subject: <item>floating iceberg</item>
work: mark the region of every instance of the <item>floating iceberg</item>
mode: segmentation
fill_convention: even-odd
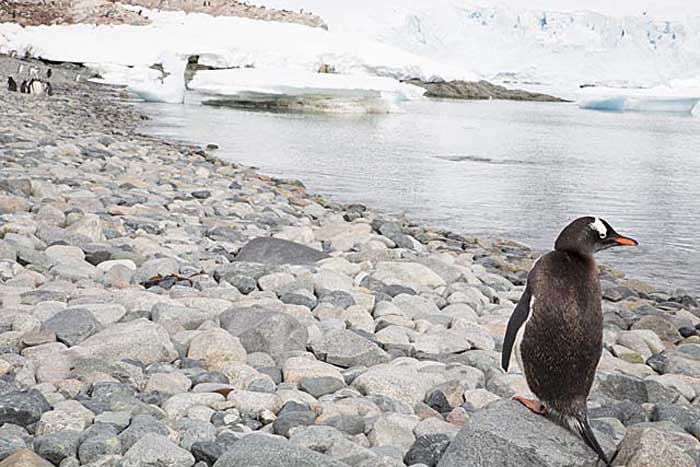
[[[583,90],[583,95],[579,100],[579,108],[609,111],[658,112],[663,112],[697,114],[700,109],[700,79],[687,79],[685,80],[674,80],[665,85],[648,88],[633,89],[610,87],[591,87]]]

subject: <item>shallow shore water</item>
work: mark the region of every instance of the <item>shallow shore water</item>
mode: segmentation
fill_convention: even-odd
[[[415,221],[482,238],[510,238],[547,251],[561,228],[574,218],[585,215],[601,216],[621,231],[639,239],[640,247],[634,250],[605,252],[599,259],[637,279],[646,280],[669,289],[681,288],[700,295],[696,269],[700,261],[700,238],[695,227],[700,223],[700,188],[696,182],[700,162],[694,149],[700,146],[700,119],[682,115],[606,113],[579,109],[574,104],[442,101],[406,102],[404,114],[348,116],[265,113],[180,105],[145,104],[138,107],[154,118],[144,126],[149,133],[201,143],[218,143],[217,157],[258,167],[262,173],[301,179],[309,189],[345,203],[360,202],[389,213],[404,212]]]
[[[0,92],[0,362],[0,465],[89,467],[163,465],[175,467],[425,467],[460,467],[476,460],[483,467],[508,465],[596,466],[596,456],[576,435],[510,400],[515,394],[528,395],[527,383],[516,366],[505,373],[499,363],[505,328],[537,253],[520,243],[466,237],[387,215],[358,204],[344,205],[309,193],[296,180],[268,177],[247,166],[222,160],[210,150],[142,134],[143,120],[123,90],[74,82],[75,70],[54,67],[54,97]],[[696,300],[600,267],[605,327],[603,352],[587,409],[605,453],[624,466],[696,466],[700,460],[700,311]],[[0,72],[17,71],[17,61],[0,56]]]

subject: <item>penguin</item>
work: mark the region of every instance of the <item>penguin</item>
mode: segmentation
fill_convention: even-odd
[[[53,91],[51,83],[47,81],[45,84],[45,91],[47,96],[53,96]]]
[[[22,80],[20,84],[20,93],[27,94],[25,93],[29,93],[28,85],[26,80]]]
[[[562,230],[555,243],[554,250],[543,255],[534,264],[528,275],[525,289],[508,322],[502,350],[502,367],[507,372],[514,353],[531,391],[539,400],[527,399],[521,396],[513,397],[529,409],[550,419],[580,435],[587,445],[594,450],[607,467],[611,464],[592,431],[587,415],[587,400],[602,351],[603,324],[601,288],[594,253],[613,247],[639,245],[636,240],[618,234],[608,222],[598,217],[582,217],[573,221]]]
[[[18,74],[21,75],[24,71],[24,65],[22,64],[21,63],[18,67]]]
[[[46,76],[47,78],[51,78],[52,74],[53,73],[51,68],[48,68],[47,73],[46,71]]]
[[[7,79],[8,89],[11,92],[17,92],[18,88],[17,84],[13,77],[11,76]]]

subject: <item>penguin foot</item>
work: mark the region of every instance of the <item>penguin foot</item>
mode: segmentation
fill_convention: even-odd
[[[534,413],[541,415],[546,415],[547,411],[545,405],[540,401],[536,399],[529,399],[522,396],[515,396],[512,398],[522,404]]]

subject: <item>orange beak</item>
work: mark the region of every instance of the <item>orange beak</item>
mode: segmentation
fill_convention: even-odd
[[[638,244],[639,243],[635,240],[627,237],[625,237],[619,236],[621,237],[614,238],[614,240],[617,244],[625,246],[637,246]]]

